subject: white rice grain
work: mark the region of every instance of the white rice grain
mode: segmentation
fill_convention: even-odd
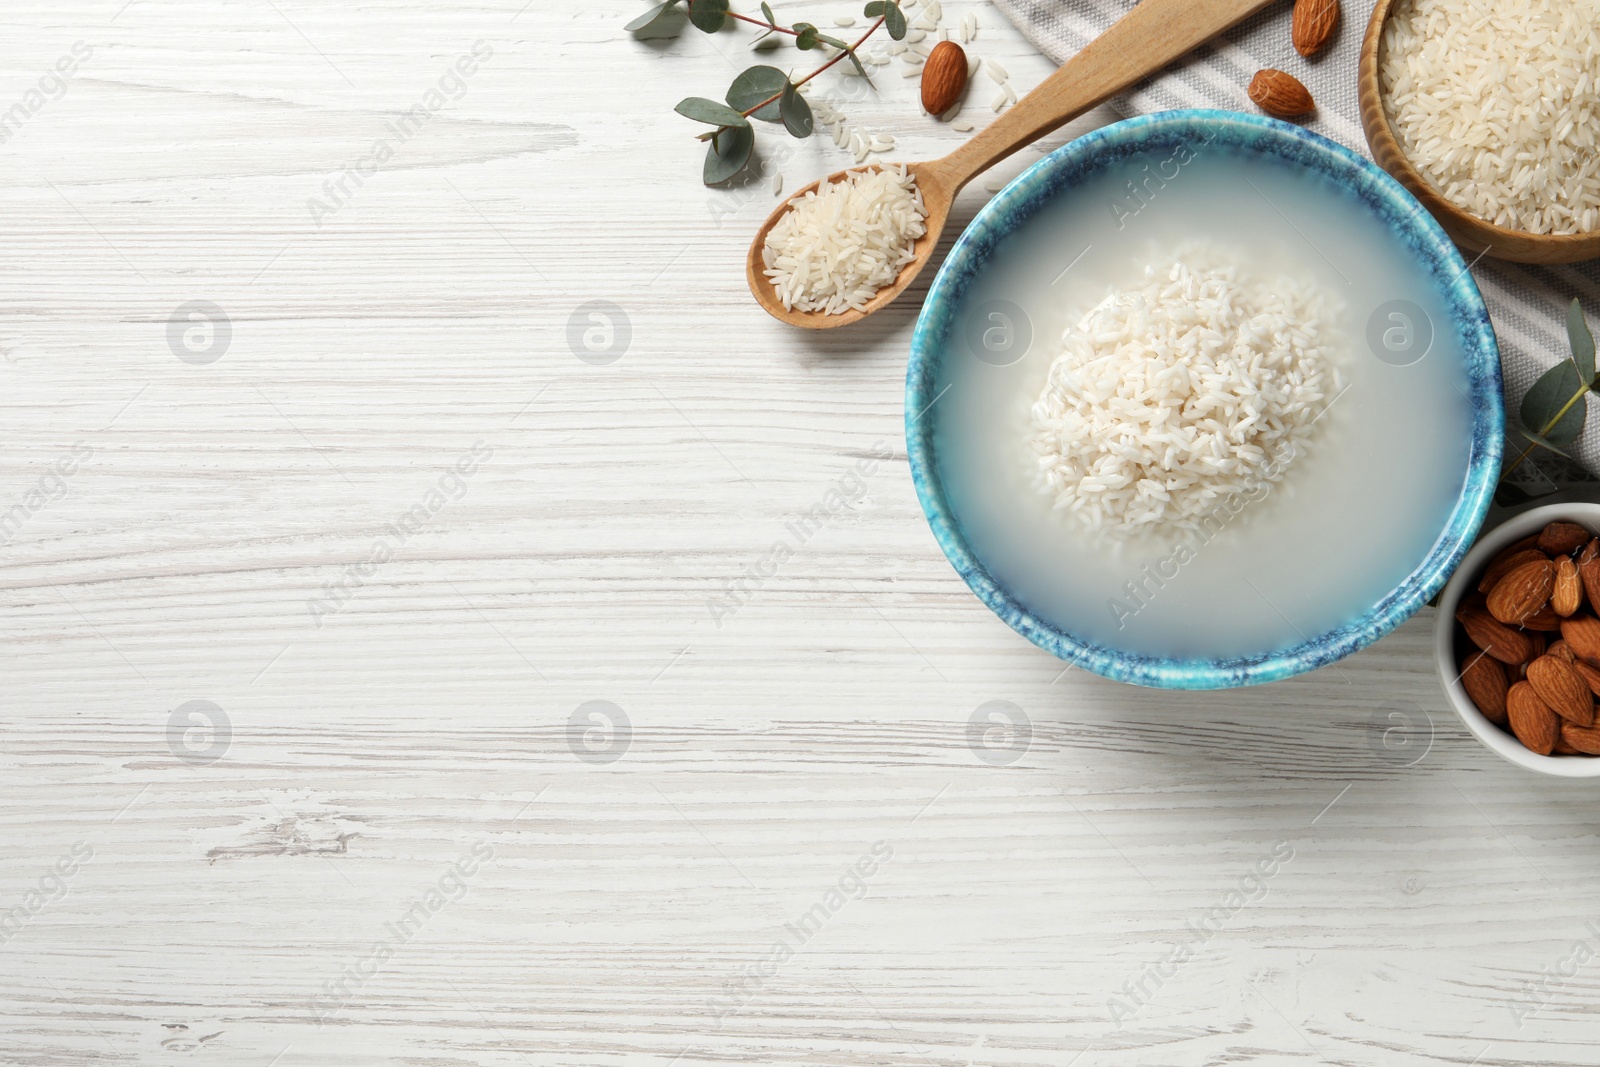
[[[839,315],[850,308],[860,310],[913,259],[915,241],[926,233],[926,210],[914,179],[903,166],[853,172],[838,182],[824,185],[794,202],[769,232],[763,248],[764,271],[785,308]]]
[[[1380,57],[1382,96],[1392,128],[1406,156],[1443,197],[1469,213],[1508,228],[1540,234],[1568,234],[1593,231],[1600,209],[1600,0],[1399,0],[1386,23]]]
[[[1228,248],[1191,245],[1146,274],[1143,285],[1111,293],[1067,331],[1030,416],[1031,443],[1037,460],[1035,487],[1090,529],[1122,536],[1172,527],[1193,528],[1221,506],[1275,483],[1307,446],[1314,425],[1343,387],[1337,359],[1341,307],[1337,298],[1308,279],[1246,275],[1247,258]]]

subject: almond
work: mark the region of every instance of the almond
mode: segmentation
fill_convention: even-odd
[[[1600,665],[1600,620],[1589,615],[1565,620],[1561,623],[1560,630],[1562,637],[1575,656],[1594,665]]]
[[[1546,654],[1546,646],[1547,640],[1542,632],[1530,632],[1525,634],[1529,641],[1529,652],[1527,659],[1523,661],[1524,666],[1528,663]],[[1522,676],[1526,676],[1525,669]]]
[[[1549,646],[1546,654],[1556,656],[1569,663],[1576,663],[1576,658],[1564,641],[1559,639]]]
[[[1292,13],[1291,35],[1294,46],[1300,55],[1308,57],[1316,53],[1332,38],[1340,20],[1340,9],[1338,0],[1296,0]]]
[[[924,62],[921,79],[921,98],[924,109],[931,115],[938,116],[951,109],[959,99],[968,81],[968,59],[961,46],[951,41],[940,41],[933,49]]]
[[[1249,98],[1265,112],[1279,118],[1292,118],[1306,114],[1315,109],[1315,103],[1308,89],[1298,80],[1286,72],[1269,68],[1258,71],[1250,83],[1247,91]]]
[[[1549,603],[1521,620],[1520,625],[1523,629],[1545,633],[1553,633],[1559,630],[1563,618],[1554,612]]]
[[[1560,734],[1561,720],[1539,697],[1529,682],[1523,681],[1510,686],[1507,696],[1508,720],[1514,735],[1527,749],[1542,755],[1550,755]]]
[[[1590,541],[1594,537],[1585,527],[1569,522],[1551,522],[1539,535],[1537,545],[1541,550],[1552,556],[1572,553]]]
[[[1562,724],[1560,731],[1560,740],[1577,753],[1593,756],[1600,755],[1600,728],[1579,726],[1568,722]]]
[[[1563,555],[1556,562],[1555,578],[1551,598],[1550,606],[1554,613],[1563,617],[1568,617],[1574,614],[1582,604],[1583,588],[1576,564],[1571,557]]]
[[[1495,659],[1510,665],[1520,664],[1533,657],[1532,636],[1506,627],[1483,610],[1469,609],[1459,612],[1457,617],[1472,642]],[[1596,621],[1597,630],[1594,639],[1600,647],[1600,621]],[[1577,653],[1578,647],[1568,638],[1568,643]]]
[[[1571,665],[1555,657],[1544,655],[1528,664],[1527,679],[1543,702],[1564,719],[1579,726],[1593,726],[1595,717],[1594,697],[1584,680]]]
[[[1489,613],[1502,623],[1518,624],[1549,603],[1554,583],[1555,565],[1547,559],[1526,562],[1512,570],[1499,580],[1488,594],[1487,605]]]
[[[1550,558],[1536,548],[1526,547],[1513,552],[1507,551],[1498,556],[1489,564],[1479,582],[1477,588],[1480,593],[1488,593],[1505,574],[1519,566],[1531,561]]]
[[[1595,539],[1590,541],[1578,555],[1576,561],[1579,573],[1589,604],[1600,611],[1600,539]]]
[[[1572,664],[1575,670],[1588,686],[1592,694],[1600,697],[1600,669],[1582,660],[1574,660]]]
[[[1552,751],[1552,755],[1557,756],[1574,756],[1583,754],[1569,743],[1559,733]]]
[[[1461,674],[1461,682],[1468,696],[1485,718],[1499,726],[1507,725],[1507,716],[1505,700],[1508,686],[1505,670],[1499,661],[1480,651],[1470,655]]]

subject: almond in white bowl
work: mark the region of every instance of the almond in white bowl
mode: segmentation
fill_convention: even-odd
[[[1566,503],[1538,507],[1513,517],[1480,538],[1441,593],[1435,635],[1435,653],[1442,686],[1454,710],[1476,738],[1507,761],[1540,773],[1566,777],[1600,777],[1600,725],[1595,706],[1600,687],[1600,504]]]

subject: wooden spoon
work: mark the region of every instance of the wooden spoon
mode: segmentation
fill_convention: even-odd
[[[755,237],[747,257],[747,282],[758,303],[774,317],[795,326],[821,330],[854,323],[889,304],[914,281],[934,252],[958,191],[987,168],[1176,60],[1264,6],[1272,0],[1143,0],[1002,116],[950,155],[937,160],[906,165],[915,177],[928,212],[926,234],[915,243],[915,257],[892,283],[870,299],[864,311],[850,310],[838,315],[785,309],[764,270],[763,249],[770,229],[795,200],[820,186],[820,180],[800,189],[770,216]],[[840,171],[823,180],[832,183],[850,172]]]

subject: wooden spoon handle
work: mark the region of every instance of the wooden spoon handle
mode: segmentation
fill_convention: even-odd
[[[1002,116],[953,153],[932,165],[954,193],[990,166],[1173,62],[1273,0],[1142,0],[1134,8],[1086,46]]]

